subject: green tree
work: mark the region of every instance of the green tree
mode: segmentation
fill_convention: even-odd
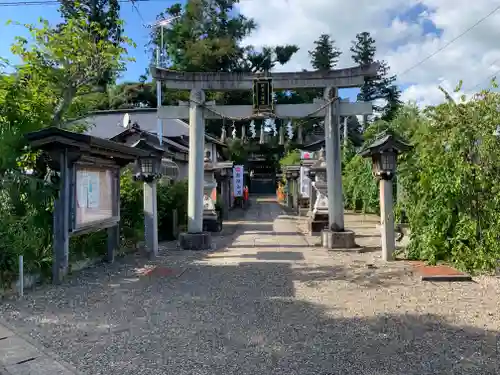
[[[384,106],[374,105],[374,110],[381,113],[381,118],[385,120],[389,120],[393,118],[398,109],[402,104],[400,99],[401,95],[399,88],[395,84],[396,76],[389,76],[389,65],[384,61],[377,61],[379,64],[379,69],[376,76],[367,78],[358,95],[358,100],[365,101],[373,101],[382,98],[385,102]],[[376,47],[376,43],[369,32],[361,32],[356,35],[356,39],[352,43],[351,51],[353,61],[359,65],[368,65],[375,62]],[[363,124],[366,128],[366,115]]]
[[[22,135],[49,126],[63,126],[66,119],[85,112],[85,100],[97,94],[92,92],[102,70],[119,71],[124,67],[124,48],[116,45],[105,38],[96,41],[95,35],[103,31],[98,25],[90,23],[83,17],[76,17],[55,28],[43,19],[39,25],[26,25],[32,40],[18,37],[11,50],[20,57],[21,65],[14,67],[14,73],[0,72],[0,217],[5,220],[0,221],[0,284],[10,279],[15,273],[18,255],[24,254],[26,272],[37,272],[50,269],[51,253],[52,204],[55,190],[48,173],[46,162],[38,153],[30,152]]]
[[[119,14],[120,10],[119,0],[81,0],[77,1],[71,0],[60,0],[61,4],[59,10],[66,24],[69,20],[81,18],[83,14],[89,25],[98,26],[99,31],[92,33],[96,41],[105,39],[118,46],[122,43],[123,27]],[[113,82],[116,78],[116,72],[111,69],[100,72],[103,74],[98,84],[104,86]]]
[[[352,42],[351,50],[352,54],[352,58],[355,63],[359,65],[368,65],[374,62],[376,50],[375,41],[371,36],[369,32],[361,32],[356,35],[356,40]],[[365,101],[372,101],[378,98],[377,77],[370,77],[365,79],[364,85],[362,86],[358,95],[358,100]]]
[[[228,0],[188,0],[185,5],[178,3],[174,4],[158,15],[157,20],[172,19],[169,27],[152,29],[150,44],[154,54],[157,46],[165,51],[168,58],[168,63],[175,69],[186,71],[231,71],[238,67],[239,59],[242,59],[246,51],[244,47],[240,46],[242,39],[255,29],[255,22],[242,15],[232,16],[233,8],[236,1]],[[163,40],[163,46],[161,46],[161,31],[164,35]]]
[[[41,20],[41,28],[34,25],[26,25],[35,43],[30,44],[27,39],[17,36],[17,42],[12,48],[13,52],[22,58],[23,64],[18,70],[19,79],[26,79],[26,77],[35,77],[47,84],[46,88],[51,91],[54,96],[53,105],[47,108],[53,112],[51,126],[62,126],[66,115],[71,112],[71,104],[83,96],[95,93],[96,87],[102,78],[101,71],[119,72],[123,70],[128,59],[124,57],[125,49],[122,45],[116,45],[105,38],[96,41],[93,36],[106,33],[98,24],[94,23],[89,24],[83,14],[80,18],[69,19],[67,23],[53,29],[47,20]]]
[[[157,46],[162,47],[166,54],[166,63],[172,69],[184,71],[222,72],[260,72],[270,70],[279,64],[286,64],[298,49],[296,45],[274,46],[268,46],[259,51],[252,46],[243,46],[242,41],[257,27],[253,20],[235,12],[235,6],[238,0],[188,0],[185,5],[178,3],[171,6],[157,16],[157,20],[171,19],[169,26],[164,28],[162,37],[162,31],[159,27],[152,31],[149,44],[154,55]],[[207,98],[225,104],[252,104],[252,92],[245,92],[207,93]],[[216,120],[207,122],[207,132],[219,136],[221,131],[222,121]]]
[[[311,59],[311,63],[314,69],[319,71],[330,70],[334,68],[337,64],[342,52],[336,47],[335,42],[328,34],[323,34],[314,42],[315,46],[314,50],[309,51],[309,55]]]
[[[185,71],[207,71],[211,72],[224,71],[261,71],[270,70],[277,64],[285,65],[299,48],[293,45],[266,47],[261,51],[257,51],[253,46],[242,46],[241,42],[256,29],[255,21],[240,14],[235,15],[235,5],[240,1],[236,0],[190,0],[184,5],[178,3],[174,4],[158,15],[157,20],[170,19],[169,27],[157,28],[152,31],[149,44],[152,48],[153,59],[157,46],[166,51],[167,63],[174,69]],[[163,33],[163,47],[161,44]]]

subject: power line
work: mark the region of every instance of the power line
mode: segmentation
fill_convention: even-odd
[[[490,81],[493,79],[500,73],[500,69],[496,71],[491,75],[486,78],[487,79],[482,80],[477,84],[470,88],[469,90],[474,90],[478,88],[485,83],[487,82],[485,81]]]
[[[28,1],[6,2],[0,2],[0,7],[9,7],[30,6],[54,5],[59,5],[61,1],[55,0],[34,0],[32,1]],[[164,0],[119,0],[120,3],[136,3],[141,2],[166,1]]]
[[[137,13],[142,22],[144,27],[146,27],[146,23],[137,5],[136,4],[136,0],[130,0],[132,6]]]
[[[471,26],[463,32],[440,48],[422,60],[418,62],[414,65],[400,73],[395,76],[399,76],[398,77],[407,73],[430,59],[445,49],[472,30],[480,24],[499,10],[500,10],[500,5],[494,9]]]

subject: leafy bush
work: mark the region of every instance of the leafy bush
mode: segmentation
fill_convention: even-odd
[[[279,162],[281,167],[286,166],[294,165],[298,165],[300,162],[300,152],[297,148],[292,150],[288,151]]]
[[[133,180],[131,171],[127,169],[122,172],[121,181],[121,226],[122,238],[128,243],[132,242],[135,243],[144,239],[143,190],[143,184]],[[157,188],[158,228],[159,241],[174,239],[173,226],[173,212],[177,209],[177,224],[181,226],[187,224],[187,181],[180,181],[172,184],[166,184],[158,183]]]
[[[24,255],[24,268],[26,272],[41,272],[45,274],[50,272],[52,257],[52,247],[49,239],[51,234],[46,229],[37,225],[35,215],[28,215],[21,217],[16,217],[5,215],[0,222],[0,285],[4,285],[14,279],[18,273],[18,260],[20,255]]]
[[[379,201],[378,186],[372,175],[372,167],[370,161],[361,157],[356,155],[345,165],[343,173],[343,183],[344,199],[346,208],[357,211],[361,211],[365,213],[379,213]]]
[[[122,244],[126,247],[130,247],[144,238],[143,190],[142,183],[134,181],[132,172],[129,168],[122,170],[120,181],[120,225]]]
[[[187,201],[188,185],[187,181],[181,181],[168,185],[159,183],[157,192],[158,196],[158,231],[159,240],[170,240],[174,238],[173,227],[173,211],[177,210],[177,224],[181,226],[187,225]]]
[[[492,92],[483,92],[467,101],[463,98],[458,104],[452,101],[420,111],[414,106],[403,107],[391,123],[378,122],[370,126],[364,134],[366,143],[378,132],[388,128],[414,146],[411,152],[401,155],[398,162],[398,184],[402,189],[395,211],[400,216],[403,210],[409,221],[411,232],[408,256],[413,259],[420,259],[435,263],[439,261],[448,261],[465,270],[492,270],[500,257],[500,163],[498,126],[500,122],[500,95]],[[344,189],[347,207],[377,212],[378,194],[368,161],[355,156],[344,167]]]

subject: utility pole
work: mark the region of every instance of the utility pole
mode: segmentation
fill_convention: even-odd
[[[166,19],[161,20],[155,23],[152,27],[156,28],[160,27],[160,45],[156,49],[156,66],[164,68],[165,63],[164,48],[164,26],[166,26],[176,19],[177,19],[181,16],[177,16]],[[162,89],[161,80],[157,79],[156,83],[157,99],[157,134],[160,145],[164,144],[163,143],[163,122],[160,116],[160,110],[162,103]]]

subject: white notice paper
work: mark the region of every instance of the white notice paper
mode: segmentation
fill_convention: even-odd
[[[77,171],[76,181],[77,185],[77,201],[78,207],[87,207],[88,189],[88,175],[87,171]]]
[[[99,172],[88,172],[88,193],[87,200],[88,208],[93,208],[91,209],[99,208],[100,204],[100,195],[99,182],[100,184]]]

